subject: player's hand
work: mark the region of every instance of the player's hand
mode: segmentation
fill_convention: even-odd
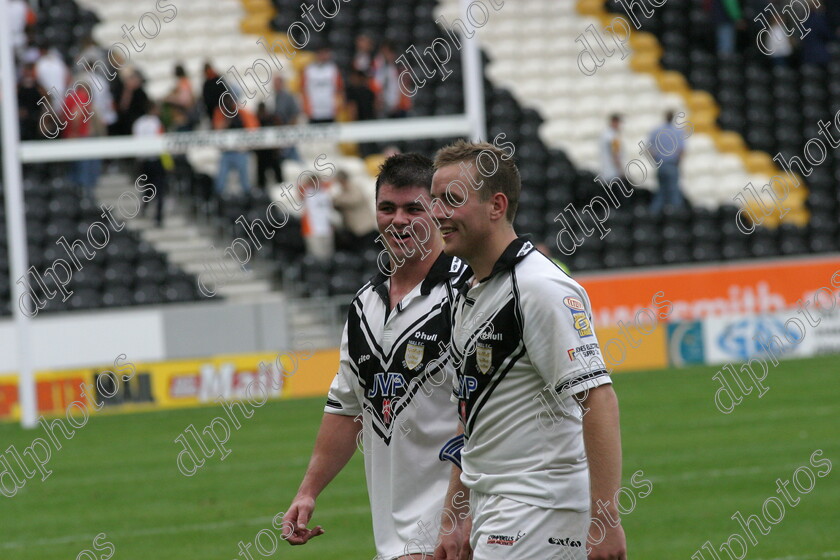
[[[627,560],[626,541],[623,527],[618,523],[614,528],[608,523],[603,523],[606,533],[602,541],[596,545],[592,546],[588,553],[588,560]]]
[[[301,545],[306,543],[311,539],[324,533],[323,529],[320,525],[308,530],[307,525],[310,520],[315,507],[315,499],[310,497],[302,496],[297,496],[290,506],[283,518],[283,526],[287,525],[293,528],[292,534],[284,537],[291,545]]]
[[[454,530],[448,534],[442,531],[438,539],[439,543],[435,551],[434,560],[472,560],[472,552],[469,540],[471,529],[471,517],[460,523],[458,523]]]

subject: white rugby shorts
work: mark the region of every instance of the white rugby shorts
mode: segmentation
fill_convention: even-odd
[[[472,529],[470,540],[474,560],[587,560],[587,537],[590,520],[590,511],[581,512],[565,509],[549,509],[537,507],[500,496],[471,491],[470,502],[472,513]]]

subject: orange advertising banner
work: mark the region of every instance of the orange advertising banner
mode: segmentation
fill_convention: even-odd
[[[635,272],[576,275],[575,279],[586,289],[592,305],[595,327],[613,327],[620,321],[630,323],[636,320],[636,316],[644,307],[657,314],[660,320],[693,320],[716,316],[769,313],[797,307],[798,300],[807,301],[822,287],[840,295],[840,256],[834,255],[828,257],[810,258],[797,258],[767,261],[653,269]],[[643,322],[649,313],[641,312],[637,321]]]

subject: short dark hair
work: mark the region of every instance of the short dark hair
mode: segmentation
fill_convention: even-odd
[[[388,184],[398,189],[419,186],[431,191],[432,178],[434,174],[433,161],[427,157],[417,153],[405,153],[390,156],[380,166],[376,181],[375,192],[377,200],[381,185]]]
[[[501,193],[505,195],[508,201],[506,216],[507,221],[512,224],[514,220],[518,206],[521,190],[521,179],[519,171],[512,158],[496,146],[487,142],[471,142],[460,139],[442,148],[437,152],[434,162],[435,170],[462,162],[469,162],[475,166],[474,177],[484,183],[481,187],[477,189],[479,200],[486,201],[495,193]],[[490,157],[495,163],[495,171],[489,175],[479,174],[480,163],[479,159],[483,154]]]

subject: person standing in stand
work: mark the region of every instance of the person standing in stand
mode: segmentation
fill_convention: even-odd
[[[311,124],[328,123],[335,122],[337,116],[343,105],[343,81],[338,67],[332,58],[332,51],[327,47],[322,47],[317,51],[316,60],[305,67],[302,76],[301,88],[304,100],[304,110],[308,117]]]

